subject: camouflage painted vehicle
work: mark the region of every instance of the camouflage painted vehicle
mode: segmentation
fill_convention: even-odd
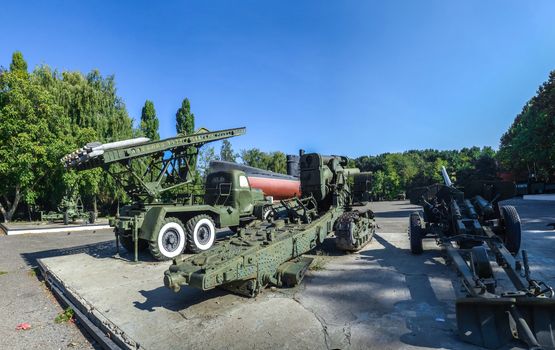
[[[272,207],[272,212],[265,221],[239,230],[237,234],[224,241],[217,243],[213,249],[188,258],[176,258],[163,277],[165,286],[177,292],[183,286],[189,286],[205,290],[216,288],[223,288],[239,294],[251,297],[257,294],[267,285],[282,287],[295,286],[301,280],[313,259],[301,256],[321,244],[325,239],[335,234],[337,246],[340,250],[354,251],[359,250],[370,241],[375,230],[372,212],[366,207],[353,207],[351,193],[347,180],[349,176],[359,173],[357,168],[346,168],[347,158],[332,156],[322,156],[318,154],[302,154],[300,161],[300,176],[302,197],[283,200]]]

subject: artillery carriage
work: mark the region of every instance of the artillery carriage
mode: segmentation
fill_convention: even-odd
[[[464,341],[488,348],[497,348],[506,344],[515,338],[524,342],[531,348],[555,348],[554,328],[555,324],[555,302],[553,289],[544,282],[531,278],[527,252],[521,251],[522,261],[517,260],[521,242],[521,223],[516,209],[509,205],[500,205],[495,197],[491,202],[478,195],[470,199],[464,197],[464,193],[453,185],[445,169],[441,168],[444,184],[431,186],[429,192],[422,195],[420,203],[423,207],[423,216],[419,211],[410,214],[409,231],[410,248],[413,254],[421,254],[423,250],[422,239],[433,238],[444,251],[460,277],[465,295],[456,301],[456,314],[459,336]],[[511,286],[505,286],[498,283],[503,272]]]
[[[300,176],[302,197],[284,200],[272,207],[272,213],[266,221],[239,230],[237,234],[219,243],[212,249],[188,258],[176,258],[164,275],[164,285],[177,292],[184,285],[206,290],[218,287],[249,297],[255,296],[265,285],[284,286],[294,286],[300,282],[313,259],[301,256],[321,244],[325,239],[335,233],[337,246],[341,250],[354,251],[359,250],[370,241],[375,230],[372,212],[366,207],[353,207],[350,189],[346,178],[359,172],[357,168],[346,168],[347,158],[332,156],[324,156],[313,154],[302,154],[300,161]]]

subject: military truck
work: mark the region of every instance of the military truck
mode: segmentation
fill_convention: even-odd
[[[209,249],[214,242],[216,228],[229,227],[233,229],[240,227],[257,218],[263,218],[272,200],[264,198],[261,191],[252,189],[245,174],[240,171],[225,171],[212,173],[207,176],[202,204],[195,204],[194,195],[190,194],[183,200],[170,199],[164,195],[179,187],[192,184],[196,175],[196,163],[199,150],[206,143],[241,135],[247,132],[245,128],[229,129],[211,132],[202,128],[192,134],[186,135],[181,134],[171,138],[155,141],[143,137],[103,144],[97,142],[88,144],[84,147],[62,158],[65,167],[80,170],[85,170],[100,167],[113,176],[132,199],[132,204],[121,207],[115,219],[110,220],[110,225],[115,228],[116,241],[118,248],[120,242],[128,250],[134,252],[136,262],[138,258],[138,252],[148,248],[152,255],[159,260],[171,259],[182,253],[186,247],[194,253]]]
[[[272,198],[265,198],[261,190],[251,188],[245,173],[238,170],[228,170],[215,172],[208,174],[205,184],[204,204],[199,205],[156,203],[148,204],[138,203],[121,208],[119,218],[112,223],[124,248],[130,252],[134,252],[134,242],[133,233],[134,229],[138,228],[138,251],[148,248],[153,257],[159,260],[167,260],[176,257],[186,249],[194,253],[210,249],[215,242],[216,228],[228,227],[235,231],[240,227],[244,226],[256,219],[264,219],[270,212]]]

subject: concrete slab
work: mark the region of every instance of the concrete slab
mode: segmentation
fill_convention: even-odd
[[[81,254],[46,258],[40,261],[49,281],[75,302],[79,308],[120,346],[128,348],[161,349],[223,348],[238,349],[250,348],[267,349],[279,347],[289,349],[320,348],[337,349],[398,349],[427,348],[470,349],[475,348],[458,340],[456,332],[454,301],[461,288],[455,272],[447,266],[441,252],[432,240],[425,241],[425,253],[420,256],[410,255],[407,234],[408,214],[418,208],[404,201],[371,203],[380,228],[371,243],[359,253],[342,255],[327,244],[300,286],[293,289],[267,289],[255,299],[248,299],[218,290],[206,292],[184,287],[177,295],[163,286],[162,276],[169,263],[144,262],[136,264],[102,255]],[[555,286],[554,244],[546,245],[555,238],[555,232],[537,232],[547,222],[555,222],[555,203],[515,200],[523,218],[525,247],[529,250],[533,272]]]
[[[53,233],[64,232],[68,233],[72,232],[91,231],[109,229],[108,220],[102,219],[93,224],[89,224],[77,223],[65,225],[57,223],[37,222],[26,222],[4,223],[0,223],[0,230],[9,235],[14,235],[38,233]]]

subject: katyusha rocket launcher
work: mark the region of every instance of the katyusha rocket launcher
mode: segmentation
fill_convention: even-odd
[[[370,241],[374,231],[372,213],[366,208],[352,208],[351,203],[351,196],[347,177],[358,172],[356,168],[347,168],[347,161],[345,157],[332,156],[328,157],[314,154],[302,154],[300,163],[302,199],[283,200],[272,207],[273,213],[271,220],[240,230],[237,234],[218,244],[210,250],[185,259],[176,259],[164,275],[164,285],[177,292],[184,285],[206,290],[220,287],[247,296],[254,296],[265,286],[269,284],[277,286],[294,286],[300,282],[313,259],[301,256],[319,245],[334,232],[339,233],[345,238],[339,248],[349,250],[357,250]],[[336,222],[341,222],[341,229],[336,228]]]

